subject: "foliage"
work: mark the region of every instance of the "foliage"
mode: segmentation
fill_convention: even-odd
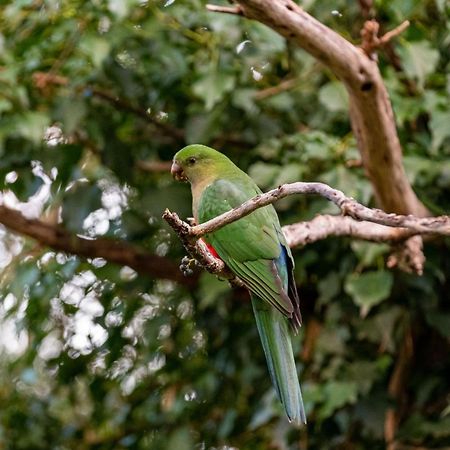
[[[207,274],[202,274],[193,290],[166,280],[153,279],[97,258],[87,260],[48,249],[1,229],[0,263],[3,267],[0,310],[0,447],[7,449],[118,449],[307,448],[382,448],[385,413],[394,404],[387,391],[405,336],[410,332],[415,352],[405,378],[399,439],[407,444],[432,447],[450,445],[450,368],[449,241],[426,244],[427,263],[422,278],[384,269],[389,247],[334,238],[295,251],[297,279],[301,293],[304,324],[300,337],[294,339],[309,420],[308,426],[297,431],[287,423],[272,391],[247,296]],[[241,167],[253,175],[263,189],[294,180],[322,180],[367,204],[373,204],[371,187],[364,174],[348,121],[346,93],[333,75],[266,27],[231,15],[208,13],[199,0],[138,1],[20,0],[0,5],[0,178],[5,200],[13,203],[29,216],[44,215],[49,222],[60,220],[67,229],[89,237],[104,236],[123,239],[178,262],[184,254],[179,243],[160,218],[166,206],[185,217],[190,215],[189,187],[175,184],[166,171],[144,171],[141,161],[170,161],[173,153],[186,143],[201,142],[222,149]],[[443,0],[373,2],[384,31],[409,18],[412,24],[389,50],[380,54],[380,65],[392,99],[405,156],[405,167],[417,193],[435,214],[450,211],[450,96],[448,20]],[[304,5],[314,16],[356,43],[363,20],[357,2],[305,0]],[[284,224],[336,211],[321,198],[288,198],[276,204]],[[294,77],[296,86],[268,97],[266,89]]]

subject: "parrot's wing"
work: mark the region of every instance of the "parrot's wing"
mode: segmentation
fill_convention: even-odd
[[[286,316],[291,318],[298,309],[297,300],[289,297],[287,286],[287,272],[281,273],[280,268],[276,263],[283,251],[284,243],[280,242],[280,236],[281,230],[276,212],[270,205],[259,209],[248,215],[206,236],[205,239],[212,245],[223,260],[238,277],[245,283],[249,290],[259,297],[268,302]],[[208,186],[204,191],[199,202],[199,219],[200,223],[204,222],[236,207],[261,192],[251,179],[237,180],[232,181],[221,179]]]

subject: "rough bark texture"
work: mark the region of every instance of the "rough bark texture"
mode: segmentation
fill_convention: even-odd
[[[239,206],[208,221],[187,229],[183,228],[183,232],[195,239],[216,230],[249,214],[259,208],[291,195],[299,194],[308,195],[320,195],[336,205],[343,214],[359,221],[366,221],[391,227],[400,227],[407,228],[415,234],[429,235],[427,234],[450,235],[450,216],[442,216],[421,218],[410,215],[400,215],[392,213],[387,213],[379,209],[366,207],[352,198],[345,195],[342,191],[332,188],[325,183],[313,182],[296,182],[282,185],[265,193],[258,195]],[[166,212],[163,218],[168,219],[170,213]]]
[[[410,229],[402,228],[395,228],[366,221],[358,221],[350,217],[337,216],[331,215],[320,215],[309,221],[291,224],[283,227],[283,231],[288,243],[291,248],[299,247],[333,236],[344,236],[372,242],[395,242],[402,241],[415,234],[416,232]]]
[[[339,207],[344,216],[331,216],[327,215],[319,216],[308,222],[294,224],[283,227],[284,232],[291,247],[301,246],[327,237],[331,235],[340,236],[350,236],[355,238],[378,242],[396,242],[408,239],[416,245],[419,234],[450,236],[450,216],[444,216],[423,218],[410,215],[400,215],[366,207],[343,193],[323,183],[311,183],[297,182],[280,186],[263,194],[258,195],[239,206],[208,221],[198,225],[192,226],[180,219],[177,214],[166,210],[162,216],[178,235],[189,254],[198,261],[203,268],[239,284],[239,280],[235,280],[223,261],[213,256],[203,244],[201,237],[250,214],[257,209],[294,194],[309,194],[320,195]],[[411,258],[421,253],[421,248],[412,253]],[[423,243],[420,238],[419,244]]]
[[[83,257],[94,258],[100,257],[117,264],[129,266],[138,272],[157,279],[168,279],[189,286],[195,285],[195,278],[185,278],[180,271],[177,264],[167,258],[148,253],[122,241],[104,238],[90,239],[84,239],[73,234],[61,227],[48,224],[40,220],[26,218],[19,212],[4,206],[0,204],[0,223],[7,227],[10,231],[36,239],[41,244],[56,250],[78,255]]]
[[[349,94],[351,124],[357,140],[367,174],[372,183],[378,205],[388,212],[421,216],[427,215],[427,210],[414,193],[405,173],[402,162],[402,151],[397,134],[393,112],[390,101],[376,62],[367,56],[363,50],[357,47],[307,13],[291,0],[237,0],[241,14],[250,19],[254,19],[267,25],[311,54],[336,74],[344,84]]]

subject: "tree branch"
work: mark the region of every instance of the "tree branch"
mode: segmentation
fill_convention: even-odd
[[[293,183],[285,185],[254,198],[235,209],[201,225],[191,226],[179,219],[175,213],[165,212],[163,216],[180,237],[189,254],[196,258],[204,268],[225,278],[238,285],[242,284],[225,266],[223,261],[213,256],[200,238],[205,234],[213,231],[281,198],[298,193],[321,195],[338,205],[348,217],[324,215],[315,218],[308,222],[297,223],[283,227],[288,243],[292,247],[302,246],[332,236],[347,236],[377,242],[398,242],[416,234],[435,234],[450,235],[450,218],[446,216],[421,219],[410,216],[399,216],[368,208],[347,197],[341,192],[321,183]],[[176,263],[167,258],[147,253],[124,242],[106,238],[86,239],[72,234],[60,226],[51,225],[36,219],[27,219],[19,212],[0,204],[0,223],[13,232],[36,239],[39,243],[57,250],[89,258],[101,257],[113,263],[129,266],[140,273],[159,279],[168,279],[187,286],[195,285],[196,279],[183,276]],[[392,226],[384,226],[383,222]],[[367,219],[362,222],[357,219]]]
[[[183,141],[184,137],[184,131],[169,123],[162,122],[155,118],[151,117],[145,109],[134,105],[126,99],[122,98],[111,92],[95,87],[86,86],[84,90],[92,93],[93,96],[104,100],[114,105],[119,109],[129,112],[139,117],[145,121],[154,125],[168,135],[179,141]]]
[[[136,163],[137,168],[145,172],[154,173],[162,172],[165,173],[170,173],[170,169],[172,162],[170,161],[158,161],[142,160],[138,160]]]
[[[229,14],[242,15],[242,11],[240,7],[238,6],[233,7],[219,6],[221,5],[206,4],[206,9],[211,12],[216,12],[225,13]]]
[[[118,96],[114,93],[95,86],[81,85],[76,88],[77,92],[85,94],[88,93],[93,96],[113,104],[116,108],[135,115],[135,116],[140,117],[143,121],[151,124],[158,128],[168,136],[177,141],[184,141],[184,131],[169,123],[162,122],[150,116],[145,109],[134,105],[126,99]],[[69,86],[70,78],[51,73],[36,71],[32,77],[35,86],[45,94],[50,94],[49,88],[52,86]]]
[[[350,217],[329,215],[320,215],[309,221],[284,226],[282,229],[288,243],[291,248],[303,246],[333,236],[342,236],[374,242],[397,242],[402,241],[416,234],[414,230],[403,228],[395,228],[366,221],[358,221]]]
[[[284,91],[292,89],[299,84],[299,78],[291,78],[281,82],[280,84],[264,89],[260,90],[254,94],[254,98],[257,100],[262,100],[272,96],[277,95]]]
[[[308,183],[304,182],[294,182],[296,183],[285,184],[249,200],[238,207],[204,223],[189,228],[189,236],[197,238],[216,230],[249,214],[258,208],[265,206],[285,197],[296,194],[320,195],[335,204],[344,214],[360,221],[362,220],[392,227],[403,227],[415,232],[414,234],[433,234],[450,235],[450,216],[420,218],[410,215],[399,215],[392,213],[387,213],[379,209],[372,209],[364,206],[352,198],[348,197],[342,192],[323,183],[315,182]]]
[[[297,194],[309,194],[320,195],[338,206],[345,217],[324,215],[307,222],[290,225],[283,228],[290,246],[294,247],[317,241],[332,235],[339,236],[350,236],[361,239],[377,242],[398,242],[416,235],[450,235],[450,216],[420,218],[410,215],[399,215],[369,208],[348,197],[342,192],[323,183],[311,183],[298,182],[286,184],[251,199],[239,206],[225,213],[199,225],[191,226],[179,218],[177,214],[166,210],[162,216],[178,235],[189,254],[200,262],[203,267],[212,273],[218,273],[225,277],[230,279],[230,274],[221,260],[210,254],[206,246],[196,243],[201,237],[237,220],[248,215],[257,209],[268,205],[287,196]]]
[[[124,242],[106,238],[99,238],[92,240],[83,238],[70,233],[62,227],[48,224],[40,220],[26,218],[19,212],[0,204],[0,223],[7,227],[10,231],[36,239],[41,244],[57,250],[85,257],[93,258],[100,257],[117,264],[129,266],[138,272],[159,279],[168,279],[187,286],[193,286],[196,282],[196,278],[185,278],[180,271],[177,264],[167,258],[144,252]]]
[[[397,450],[396,434],[401,417],[400,414],[402,399],[404,403],[405,389],[408,376],[414,356],[414,340],[411,325],[407,323],[397,356],[393,371],[389,381],[388,390],[389,394],[396,403],[396,407],[391,407],[386,411],[384,426],[384,433],[387,450]]]
[[[395,28],[385,33],[380,39],[380,45],[385,45],[394,38],[396,37],[404,31],[409,27],[410,23],[408,20],[406,20],[403,22]]]

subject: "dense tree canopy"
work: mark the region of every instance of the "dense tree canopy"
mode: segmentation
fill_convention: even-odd
[[[398,449],[450,447],[450,252],[448,237],[426,241],[424,274],[420,276],[385,266],[393,247],[335,236],[294,250],[304,325],[294,341],[309,423],[299,430],[287,422],[270,383],[247,293],[201,270],[185,278],[177,268],[185,250],[161,216],[166,207],[185,218],[191,214],[189,187],[172,180],[169,171],[172,155],[187,143],[205,143],[225,152],[265,190],[292,181],[323,181],[368,205],[375,206],[373,188],[366,175],[349,121],[347,93],[338,79],[317,60],[264,25],[236,15],[208,12],[200,0],[137,1],[19,0],[0,4],[0,204],[0,340],[0,448],[13,449],[275,449],[385,448],[386,427],[394,426]],[[449,21],[444,0],[307,1],[299,2],[309,13],[356,45],[365,19],[375,17],[384,33],[408,18],[410,27],[378,52],[379,65],[392,102],[408,178],[416,194],[433,215],[450,213],[450,130]],[[276,203],[282,225],[311,219],[318,214],[337,213],[337,209],[320,197],[292,196]]]

